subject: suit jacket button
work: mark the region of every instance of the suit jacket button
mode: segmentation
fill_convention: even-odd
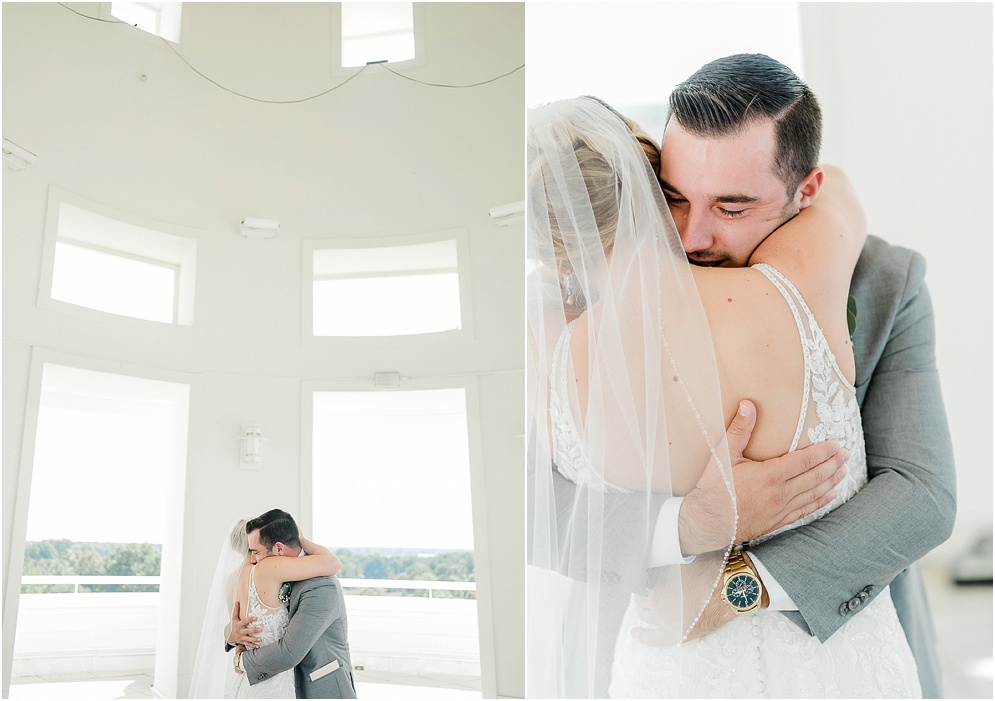
[[[869,593],[865,591],[862,591],[857,594],[862,604],[863,603],[867,601],[869,597]]]
[[[841,616],[845,616],[849,613],[850,609],[848,603],[844,602],[840,607],[839,611]]]
[[[875,588],[873,585],[867,585],[869,586],[865,587],[863,591],[867,593],[869,596],[874,594]]]
[[[257,677],[257,681],[261,681],[265,679],[266,678],[266,674],[258,674]]]
[[[861,604],[861,600],[857,597],[853,597],[849,602],[849,607],[851,611],[857,609]]]

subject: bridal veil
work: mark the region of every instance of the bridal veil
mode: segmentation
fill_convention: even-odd
[[[224,698],[230,677],[234,674],[230,652],[225,650],[225,632],[230,622],[234,603],[237,598],[238,574],[245,562],[248,551],[248,541],[245,529],[246,519],[237,520],[226,534],[220,546],[220,551],[208,599],[190,687],[189,698],[216,699]]]
[[[621,635],[646,636],[657,644],[678,646],[689,634],[720,579],[725,551],[699,555],[691,561],[658,567],[650,553],[662,540],[657,524],[662,504],[691,490],[706,469],[716,470],[730,492],[728,508],[702,527],[717,529],[731,546],[735,531],[735,508],[716,366],[708,325],[686,257],[653,170],[629,122],[596,98],[577,98],[528,110],[527,326],[528,448],[527,697],[605,697],[617,638]],[[621,629],[621,616],[629,605],[642,606],[646,626],[637,632]]]

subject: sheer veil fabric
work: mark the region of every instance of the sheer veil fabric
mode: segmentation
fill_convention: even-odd
[[[595,98],[579,98],[536,107],[528,112],[527,361],[529,441],[528,454],[527,697],[603,697],[617,637],[634,633],[620,628],[621,614],[631,602],[645,606],[646,627],[636,635],[650,635],[657,644],[681,645],[719,582],[727,549],[697,556],[690,564],[652,568],[649,555],[660,505],[669,498],[686,494],[707,469],[716,471],[729,490],[728,507],[702,527],[714,528],[731,546],[735,531],[735,503],[715,359],[707,322],[682,245],[652,169],[629,125],[615,112]]]
[[[245,527],[247,519],[237,519],[222,541],[204,616],[204,620],[192,677],[189,698],[215,699],[226,698],[226,691],[230,683],[234,682],[234,670],[231,659],[232,652],[225,652],[225,631],[231,619],[231,615],[237,595],[238,575],[245,561],[248,550],[248,542]]]

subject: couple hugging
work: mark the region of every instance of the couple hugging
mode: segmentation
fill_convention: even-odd
[[[662,147],[596,97],[568,100],[531,109],[528,116],[528,372],[529,410],[528,697],[931,697],[940,694],[933,633],[917,560],[949,536],[955,512],[953,458],[934,360],[932,313],[921,256],[867,235],[861,206],[842,171],[818,164],[822,115],[813,93],[790,69],[763,55],[734,55],[707,64],[673,91]],[[860,318],[855,332],[849,325],[850,295]]]
[[[348,640],[348,625],[341,585],[335,576],[343,567],[332,551],[305,538],[290,514],[276,508],[250,520],[240,519],[234,524],[223,543],[208,604],[190,692],[190,698],[294,698],[356,698]]]

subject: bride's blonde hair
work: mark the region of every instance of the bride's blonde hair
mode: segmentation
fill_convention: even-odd
[[[229,535],[229,544],[235,552],[244,553],[248,553],[248,542],[246,528],[247,519],[241,518],[235,522]]]
[[[606,256],[611,254],[614,245],[618,222],[619,196],[622,186],[621,176],[606,156],[606,152],[618,149],[610,143],[599,143],[599,136],[583,132],[570,124],[561,123],[554,126],[561,134],[561,143],[570,144],[582,175],[598,232],[582,232],[583,246],[593,253],[599,245]],[[569,259],[555,212],[564,210],[561,189],[544,187],[553,248],[557,263],[569,267]],[[640,126],[597,97],[585,97],[605,107],[625,125],[640,145],[653,173],[659,173],[660,163],[660,148]],[[542,178],[543,171],[549,167],[547,156],[541,155],[529,163],[529,178]]]

